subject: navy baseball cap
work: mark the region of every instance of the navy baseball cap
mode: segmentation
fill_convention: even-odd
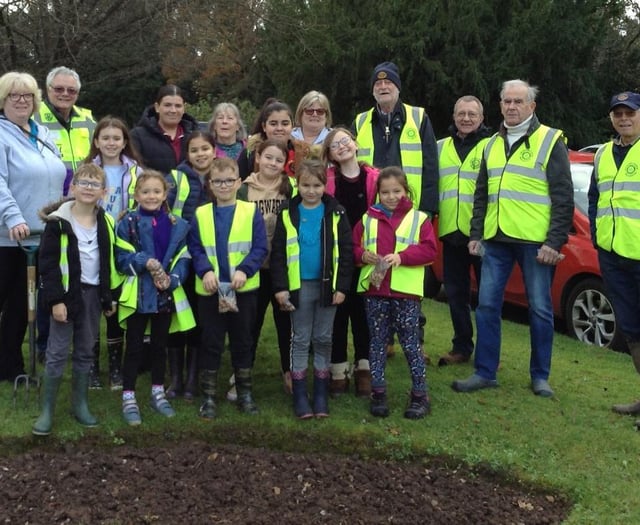
[[[640,109],[640,94],[633,92],[626,91],[613,96],[611,100],[609,110],[611,111],[614,107],[622,105],[628,107],[633,110],[637,110]]]

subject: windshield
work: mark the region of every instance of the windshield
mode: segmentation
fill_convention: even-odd
[[[575,163],[571,163],[571,170],[574,189],[574,197],[575,205],[584,215],[588,215],[588,192],[593,169],[593,165],[589,164]]]

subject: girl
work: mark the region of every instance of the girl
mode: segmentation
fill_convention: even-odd
[[[380,171],[377,184],[380,203],[370,207],[367,213],[355,227],[353,233],[355,261],[364,266],[358,291],[365,292],[365,305],[370,337],[370,349],[369,356],[372,377],[371,414],[377,417],[388,417],[385,376],[386,352],[385,345],[392,331],[397,334],[410,368],[412,383],[409,405],[404,414],[405,418],[414,419],[422,418],[430,412],[430,400],[428,395],[425,374],[425,359],[420,345],[418,320],[423,289],[425,266],[433,262],[436,255],[436,242],[432,226],[426,214],[413,209],[406,176],[400,167],[387,167]],[[374,276],[378,277],[374,286]]]
[[[377,193],[376,183],[379,171],[357,160],[357,145],[351,132],[343,127],[337,127],[328,134],[323,146],[322,159],[330,165],[327,171],[327,193],[334,196],[345,207],[350,225],[355,225],[375,201]],[[359,269],[354,269],[350,290],[344,303],[338,306],[334,323],[330,391],[334,394],[344,393],[348,390],[350,367],[347,358],[348,324],[350,318],[355,356],[354,379],[356,396],[369,397],[371,390],[371,380],[369,360],[369,337],[363,297],[356,292],[360,276]]]
[[[271,262],[272,284],[276,299],[283,309],[291,311],[292,336],[291,351],[291,366],[294,412],[297,418],[328,417],[328,394],[332,331],[336,307],[343,302],[350,285],[353,266],[352,255],[351,229],[344,208],[332,197],[324,193],[326,182],[326,164],[318,160],[305,160],[300,165],[297,175],[298,195],[286,203],[278,216],[273,240]],[[313,410],[310,405],[307,394],[306,377],[311,343],[313,345],[314,367]]]
[[[213,202],[199,207],[192,220],[188,243],[196,276],[196,292],[198,296],[198,309],[202,331],[200,366],[200,381],[204,397],[199,414],[201,418],[212,419],[216,417],[215,398],[218,372],[228,333],[229,344],[237,392],[237,406],[240,411],[250,414],[256,414],[258,409],[252,397],[251,367],[252,363],[251,348],[253,343],[252,332],[246,328],[255,324],[257,293],[260,283],[259,271],[267,254],[267,243],[263,220],[254,203],[236,201],[236,194],[241,184],[237,164],[233,159],[221,158],[215,160],[206,180]],[[235,308],[230,308],[230,295],[235,295]]]
[[[269,251],[275,228],[277,214],[283,202],[291,197],[293,189],[290,179],[284,171],[288,151],[285,144],[278,140],[268,139],[257,146],[256,156],[259,169],[245,180],[238,193],[238,199],[255,202],[264,219]],[[252,363],[255,359],[258,340],[268,305],[272,303],[273,318],[276,329],[281,360],[281,367],[285,391],[291,394],[291,379],[289,361],[291,330],[289,314],[281,310],[273,294],[268,256],[260,270],[260,287],[258,291],[257,313],[256,321],[252,326],[254,341],[252,348]],[[233,398],[233,390],[226,396]]]
[[[107,116],[99,121],[95,129],[89,153],[84,162],[100,166],[106,174],[105,194],[101,202],[103,208],[116,222],[123,211],[133,208],[135,204],[134,191],[137,177],[141,170],[137,153],[131,143],[128,129],[124,121],[117,117]],[[107,346],[109,370],[109,385],[112,390],[122,390],[122,363],[124,332],[118,322],[117,315],[106,317]],[[100,340],[94,344],[93,361],[90,372],[90,388],[102,388],[100,377]],[[117,300],[120,291],[119,286],[114,292],[114,299]]]
[[[123,286],[119,304],[119,319],[122,325],[126,324],[126,347],[123,378],[123,416],[128,425],[138,425],[142,422],[135,396],[135,384],[142,355],[145,332],[150,325],[151,371],[152,381],[150,407],[167,418],[176,415],[165,396],[164,384],[167,338],[169,332],[188,330],[196,324],[181,284],[186,280],[190,264],[185,241],[190,226],[185,220],[168,213],[166,202],[168,185],[162,173],[152,170],[146,170],[136,179],[135,198],[138,203],[138,209],[126,213],[119,223],[117,229],[118,238],[115,249],[117,269],[128,277]]]
[[[210,201],[210,197],[204,186],[204,180],[208,175],[216,155],[214,139],[210,133],[196,130],[190,135],[186,142],[186,161],[181,164],[167,176],[170,188],[167,201],[172,212],[190,222],[194,215],[197,207]],[[186,333],[171,334],[168,343],[168,358],[171,383],[166,393],[169,400],[184,394],[184,399],[190,402],[197,393],[197,353],[201,338],[200,330],[197,324],[194,329]],[[197,296],[195,292],[195,276],[191,272],[184,286],[188,298],[197,320]],[[185,361],[186,363],[186,383],[184,379]]]

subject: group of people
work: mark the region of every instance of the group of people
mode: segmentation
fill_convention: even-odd
[[[498,386],[501,310],[505,285],[514,263],[521,267],[529,301],[531,390],[542,398],[555,395],[549,383],[553,337],[551,282],[572,224],[573,197],[567,147],[562,131],[541,124],[535,113],[537,88],[521,80],[506,81],[499,95],[503,121],[494,135],[485,125],[482,102],[468,94],[457,99],[448,136],[437,141],[426,110],[400,101],[401,76],[395,63],[385,61],[374,68],[369,85],[376,105],[355,116],[351,127],[333,126],[328,97],[312,90],[301,99],[295,113],[283,101],[268,99],[248,136],[237,107],[229,102],[216,105],[207,131],[198,130],[197,121],[186,113],[180,88],[166,84],[132,130],[118,117],[106,116],[96,123],[90,111],[76,105],[81,83],[76,71],[63,67],[52,70],[46,80],[46,100],[30,74],[13,72],[0,76],[0,258],[4,270],[0,277],[0,378],[12,380],[23,371],[21,346],[27,324],[26,259],[23,247],[40,244],[39,337],[45,352],[41,413],[33,428],[34,435],[50,434],[57,395],[72,342],[72,405],[75,418],[86,427],[98,424],[87,404],[87,389],[101,386],[99,326],[102,313],[106,316],[110,387],[122,390],[122,416],[130,426],[142,422],[134,385],[146,359],[151,372],[150,408],[166,417],[176,415],[170,400],[202,394],[199,416],[208,419],[216,417],[216,399],[222,384],[218,376],[227,337],[233,371],[226,396],[247,415],[259,412],[252,394],[252,374],[266,312],[271,303],[285,391],[291,394],[296,418],[328,417],[329,395],[346,392],[352,379],[357,396],[369,397],[372,416],[388,416],[385,364],[396,336],[408,361],[412,385],[404,417],[418,420],[430,413],[421,301],[426,267],[436,258],[436,228],[443,245],[444,279],[454,333],[451,349],[438,359],[440,367],[468,362],[475,353],[474,374],[451,385],[458,393]],[[597,152],[590,198],[590,215],[604,279],[640,374],[639,296],[636,220],[639,205],[634,179],[634,146],[640,134],[640,94],[624,92],[612,99],[610,117],[619,137]],[[470,269],[479,281],[476,345],[470,306]],[[618,413],[640,414],[640,401],[613,407]],[[354,359],[347,357],[349,321],[353,339]],[[307,374],[312,365],[313,389],[309,397]],[[171,381],[165,387],[166,363]]]

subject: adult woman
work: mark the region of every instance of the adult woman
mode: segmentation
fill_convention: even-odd
[[[300,100],[295,115],[295,120],[296,126],[291,133],[291,137],[295,139],[302,140],[310,145],[322,145],[331,128],[332,118],[329,102],[327,98],[323,93],[316,91],[310,91],[303,96]]]
[[[216,158],[227,157],[237,160],[246,144],[247,133],[238,108],[234,103],[223,102],[216,105],[209,123],[209,130],[215,141],[215,154]]]
[[[17,375],[24,373],[24,364],[21,348],[27,325],[27,266],[26,255],[17,243],[27,246],[39,245],[39,232],[43,227],[37,213],[45,204],[61,199],[66,170],[47,128],[36,123],[32,117],[38,110],[41,103],[41,92],[34,77],[26,73],[10,72],[0,76],[0,207],[0,304],[2,309],[0,313],[0,380],[13,381]]]
[[[175,168],[185,157],[184,145],[190,133],[198,128],[198,123],[193,117],[185,113],[185,104],[183,94],[179,87],[171,84],[160,87],[154,104],[146,108],[136,127],[131,130],[131,139],[135,148],[139,153],[144,166],[166,173]]]

